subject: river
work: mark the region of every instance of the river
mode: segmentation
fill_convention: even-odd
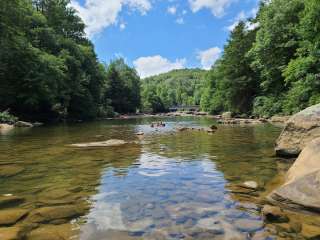
[[[282,128],[267,124],[244,126],[218,126],[218,130],[212,134],[200,131],[176,132],[176,126],[209,126],[215,123],[213,119],[202,117],[182,117],[178,118],[160,118],[167,126],[163,128],[151,128],[150,124],[156,118],[146,118],[57,125],[26,129],[15,129],[0,137],[0,235],[5,239],[9,236],[30,240],[44,239],[48,240],[64,239],[98,240],[109,239],[274,239],[278,236],[284,236],[294,240],[298,236],[280,229],[272,224],[265,224],[260,215],[259,199],[277,177],[279,171],[287,168],[285,161],[274,156],[273,145]],[[110,139],[123,139],[132,143],[117,147],[78,149],[69,144],[86,142],[103,141]],[[240,186],[246,181],[254,181],[259,185],[257,190],[247,189]],[[136,132],[145,132],[144,136],[137,137]]]

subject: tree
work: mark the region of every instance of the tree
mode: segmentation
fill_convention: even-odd
[[[117,59],[112,61],[107,68],[107,76],[109,87],[107,94],[111,101],[111,105],[117,113],[135,113],[140,106],[140,79],[135,69],[131,68],[127,65],[125,63],[123,59]]]

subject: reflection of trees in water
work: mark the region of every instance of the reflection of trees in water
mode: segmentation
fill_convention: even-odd
[[[273,158],[273,145],[276,138],[279,133],[279,129],[269,125],[259,125],[257,126],[219,126],[217,132],[213,134],[208,134],[203,132],[191,131],[179,132],[172,135],[166,134],[154,136],[151,140],[152,144],[143,147],[148,151],[170,158],[174,158],[178,160],[201,160],[204,156],[215,162],[217,170],[222,172],[227,180],[239,182],[250,180],[256,181],[261,184],[263,184],[276,174],[276,167],[275,158]]]

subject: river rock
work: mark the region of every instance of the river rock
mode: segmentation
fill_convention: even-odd
[[[271,116],[270,122],[273,123],[285,123],[289,120],[291,116],[273,116],[272,118]]]
[[[82,143],[76,144],[72,144],[69,146],[81,148],[100,147],[111,147],[124,145],[129,143],[123,140],[113,139],[110,140],[98,142]]]
[[[269,198],[270,200],[280,204],[283,204],[294,208],[312,210],[320,211],[320,137],[310,142],[307,146],[301,153],[298,158],[293,165],[288,171],[285,183],[277,189],[270,194]]]
[[[49,223],[59,219],[59,223],[65,223],[74,218],[82,214],[80,212],[75,205],[64,205],[64,206],[60,206],[44,207],[37,209],[30,213],[30,214],[27,219],[29,221],[35,223]]]
[[[302,225],[302,230],[301,234],[308,239],[320,239],[320,226],[311,225],[305,224]]]
[[[320,138],[317,138],[310,142],[303,150],[297,159],[288,171],[287,173],[286,180],[286,184],[287,184],[296,180],[299,178],[304,176],[317,170],[320,170]],[[319,186],[320,188],[320,183]]]
[[[251,232],[253,232],[261,229],[262,227],[262,223],[260,221],[249,219],[236,219],[238,220],[234,221],[233,225],[237,228],[242,231]]]
[[[35,127],[39,127],[45,125],[41,122],[34,122],[33,125]]]
[[[11,177],[16,175],[22,172],[23,170],[24,172],[24,168],[20,166],[16,165],[12,164],[14,165],[2,165],[0,169],[0,177]]]
[[[306,109],[292,116],[287,122],[285,127],[277,141],[275,150],[277,155],[282,156],[297,156],[308,143],[314,139],[320,136],[320,104],[317,104]]]
[[[63,240],[72,239],[76,237],[77,235],[77,231],[74,231],[72,225],[68,223],[67,224],[55,225],[44,225],[30,232],[27,236],[27,240],[45,240],[43,239],[50,240]]]
[[[196,227],[203,229],[209,230],[216,234],[220,234],[224,233],[224,231],[223,227],[221,223],[222,222],[215,218],[205,218],[201,219],[197,222]]]
[[[218,128],[216,125],[212,125],[211,124],[210,129],[215,130],[219,129]]]
[[[231,119],[232,117],[232,112],[224,112],[222,115],[222,119]]]
[[[302,210],[306,210],[320,212],[320,170],[316,171],[311,173],[297,179],[289,183],[283,185],[271,193],[268,198],[270,201],[276,204],[279,204],[285,207],[297,209]]]
[[[0,132],[1,134],[5,134],[12,130],[14,127],[13,125],[5,124],[0,124]]]
[[[20,240],[24,238],[25,234],[25,232],[23,228],[21,227],[2,227],[4,228],[0,228],[0,239],[3,240]]]
[[[246,188],[253,189],[257,189],[258,187],[258,183],[254,181],[247,181],[245,182],[244,182],[242,186]]]
[[[21,197],[7,195],[3,195],[1,196],[0,197],[0,208],[5,208],[19,205],[25,201],[25,199]]]
[[[277,223],[287,222],[289,221],[288,217],[287,217],[281,208],[277,206],[265,205],[262,210],[262,214],[265,221],[270,222],[279,222]]]
[[[14,224],[24,217],[28,214],[28,211],[24,209],[8,209],[6,210],[0,210],[0,225],[12,225]]]
[[[33,124],[28,122],[21,121],[17,121],[14,125],[16,127],[33,127]]]

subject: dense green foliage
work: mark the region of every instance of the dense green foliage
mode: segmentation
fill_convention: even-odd
[[[142,107],[144,111],[153,112],[161,112],[166,110],[170,107],[177,106],[181,106],[200,105],[201,97],[204,88],[206,71],[198,69],[183,69],[179,70],[174,70],[167,73],[162,74],[155,76],[150,77],[142,80]]]
[[[4,112],[0,112],[0,123],[8,123],[12,124],[16,122],[18,119],[18,118],[12,115],[7,111],[2,111]]]
[[[135,113],[137,109],[140,105],[140,79],[135,69],[131,68],[127,65],[125,63],[123,59],[119,59],[110,63],[107,70],[107,76],[109,87],[107,95],[110,99],[110,103],[114,110],[119,113]]]
[[[120,112],[133,112],[140,105],[139,90],[139,84],[132,86],[139,80],[134,70],[126,66],[123,62],[117,71],[121,76],[115,79],[109,76],[114,63],[107,69],[98,61],[91,42],[86,37],[84,33],[84,24],[72,8],[68,7],[69,0],[0,0],[0,112],[9,109],[14,114],[25,117],[41,119],[64,118],[90,119],[112,113],[112,108]],[[120,90],[122,96],[128,96],[128,100],[123,102],[118,102]],[[119,89],[117,93],[113,92],[115,88]],[[130,107],[126,102],[130,100]]]
[[[276,114],[291,114],[313,104],[320,102],[320,66],[319,62],[320,52],[320,6],[317,0],[302,1],[298,0],[287,1],[283,0],[273,0],[269,3],[262,3],[257,18],[250,21],[259,24],[256,29],[248,28],[246,23],[240,22],[236,28],[232,31],[229,40],[225,46],[223,56],[213,67],[208,75],[205,89],[202,94],[201,108],[214,113],[224,111],[231,111],[237,114],[245,113],[257,116],[270,116]]]

